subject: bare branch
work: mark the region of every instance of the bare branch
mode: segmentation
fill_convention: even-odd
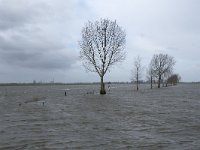
[[[175,66],[175,61],[173,57],[166,54],[158,54],[154,55],[152,59],[150,65],[151,63],[151,69],[153,76],[157,78],[158,80],[158,87],[160,87],[160,84],[162,77],[164,78],[168,76],[172,73],[173,69],[174,64]]]
[[[139,81],[141,80],[143,68],[141,62],[141,57],[138,56],[135,60],[134,63],[134,67],[132,71],[132,80],[136,82],[137,88],[138,91],[139,89],[138,84],[139,86]]]
[[[100,76],[104,76],[108,69],[113,65],[118,62],[124,61],[125,57],[125,39],[126,35],[124,31],[122,30],[120,26],[117,25],[116,21],[111,21],[107,19],[102,19],[99,21],[97,21],[93,23],[92,22],[88,22],[82,30],[82,39],[79,43],[81,50],[80,54],[80,58],[82,59],[84,66],[88,71],[97,72]]]

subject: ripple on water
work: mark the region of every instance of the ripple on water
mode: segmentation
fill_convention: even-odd
[[[109,94],[104,96],[96,94],[85,94],[92,89],[98,94],[99,87],[95,85],[76,86],[72,85],[62,86],[31,86],[5,87],[12,92],[10,95],[0,95],[0,149],[6,149],[10,150],[15,149],[94,149],[198,149],[200,146],[200,116],[199,118],[200,110],[200,102],[196,99],[200,99],[199,89],[194,89],[192,85],[181,85],[177,87],[147,90],[148,88],[141,92],[132,91],[132,86],[127,85],[113,86]],[[0,94],[5,91],[4,87],[0,87]],[[64,96],[63,89],[67,90],[67,96]],[[44,106],[40,98],[45,98],[45,102]],[[33,99],[35,95],[34,101],[28,101]],[[21,106],[17,105],[21,102]]]

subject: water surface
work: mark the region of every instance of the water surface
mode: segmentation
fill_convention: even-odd
[[[177,149],[183,150],[200,149],[200,84],[181,84],[177,86],[152,90],[148,87],[143,85],[139,92],[135,91],[133,85],[127,84],[122,84],[118,85],[111,85],[111,89],[107,95],[98,95],[99,85],[77,85],[33,86],[0,86],[0,150],[42,149],[96,149],[153,149]],[[66,90],[67,96],[63,95]]]

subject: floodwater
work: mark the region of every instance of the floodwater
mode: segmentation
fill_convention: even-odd
[[[83,149],[87,150],[92,149],[102,150],[107,149],[130,149],[167,150],[171,149],[176,150],[196,150],[200,149],[200,84],[182,84],[170,87],[158,89],[149,89],[149,86],[142,86],[140,91],[135,91],[133,85],[127,84],[121,84],[117,85],[111,85],[111,89],[107,95],[98,95],[99,85],[71,85],[37,86],[0,86],[0,150],[21,150],[26,149],[28,150],[43,149],[47,150],[52,149]],[[65,90],[67,95],[65,96]]]

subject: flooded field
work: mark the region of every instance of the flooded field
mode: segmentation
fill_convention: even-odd
[[[139,92],[134,90],[133,85],[127,84],[121,84],[117,85],[111,85],[111,89],[107,95],[98,95],[99,85],[77,85],[33,86],[0,86],[0,150],[20,150],[25,149],[29,150],[40,149],[44,150],[53,149],[97,149],[101,150],[106,149],[146,149],[159,150],[163,149],[184,150],[196,150],[200,149],[200,84],[181,84],[176,86],[158,89],[149,89],[149,87],[143,85]],[[67,95],[65,97],[65,90]]]

